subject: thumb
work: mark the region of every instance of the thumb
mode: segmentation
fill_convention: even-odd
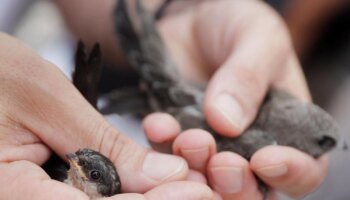
[[[6,103],[6,112],[23,127],[29,130],[54,151],[63,158],[67,152],[74,152],[81,148],[90,148],[100,152],[109,158],[115,164],[121,179],[123,187],[123,191],[130,192],[144,192],[161,183],[176,180],[184,179],[187,173],[188,169],[186,162],[180,157],[152,152],[128,139],[110,125],[81,95],[75,88],[55,66],[43,60],[28,49],[13,39],[7,38],[9,42],[4,44],[7,48],[9,53],[3,52],[0,57],[7,58],[9,66],[17,66],[15,67],[2,68],[6,71],[1,71],[6,74],[5,85],[2,89],[4,95],[0,96],[0,100]]]
[[[235,63],[235,60],[230,60],[218,70],[209,83],[206,93],[204,104],[204,110],[206,118],[211,127],[221,134],[232,137],[238,135],[248,127],[255,117],[262,101],[270,84],[267,70],[265,71],[254,66]]]
[[[224,40],[218,39],[217,29],[210,29],[208,23],[202,22],[200,18],[197,32],[206,55],[214,55],[210,59],[218,68],[209,83],[204,102],[204,110],[206,118],[211,127],[218,132],[226,136],[237,136],[251,124],[257,114],[260,105],[268,89],[272,84],[282,73],[284,67],[288,59],[293,53],[288,35],[282,22],[272,12],[268,7],[248,1],[250,2],[228,2],[220,6],[225,6],[235,10],[236,12],[227,12],[229,16],[217,17],[210,21],[217,22],[222,21],[221,26]],[[243,26],[239,26],[238,20],[243,18],[251,20]],[[221,10],[219,9],[209,8],[203,10],[214,12],[212,16],[222,16],[214,14]],[[212,15],[206,13],[207,17]],[[242,14],[239,18],[238,13]],[[221,7],[222,10],[227,8]]]
[[[23,116],[29,119],[26,126],[39,135],[40,138],[62,156],[68,152],[73,152],[80,148],[89,148],[97,150],[109,158],[116,166],[122,182],[123,191],[134,192],[144,192],[163,182],[185,179],[187,172],[187,164],[182,158],[171,155],[162,154],[151,151],[137,144],[124,136],[110,125],[80,94],[68,81],[63,79],[56,82],[62,83],[58,86],[46,79],[47,87],[54,87],[46,91],[34,90],[31,93],[40,98],[35,98],[35,105],[38,105],[36,113],[31,111],[30,116]],[[60,96],[54,94],[58,92],[50,92],[53,91],[63,91],[58,93],[65,94]]]
[[[132,193],[116,195],[112,197],[102,199],[104,200],[143,200],[175,200],[179,199],[196,200],[209,200],[213,199],[213,193],[208,186],[203,184],[189,181],[178,181],[164,184],[157,187],[151,190],[144,194],[138,194]]]

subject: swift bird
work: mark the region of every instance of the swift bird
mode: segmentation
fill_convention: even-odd
[[[143,100],[148,107],[129,109],[129,113],[140,114],[147,114],[156,111],[166,112],[174,116],[179,122],[184,130],[192,128],[201,128],[212,133],[217,143],[217,151],[231,151],[239,154],[249,160],[254,153],[261,148],[270,145],[281,145],[293,147],[306,153],[315,158],[319,157],[334,148],[339,140],[337,123],[330,115],[319,107],[311,103],[302,102],[285,91],[279,89],[271,88],[266,96],[254,121],[239,137],[229,138],[220,135],[210,128],[206,121],[202,110],[204,91],[205,87],[199,87],[184,80],[173,63],[161,38],[155,27],[155,20],[161,17],[163,12],[159,11],[154,14],[144,9],[140,1],[136,0],[135,12],[138,23],[138,30],[130,18],[125,0],[119,0],[114,13],[114,19],[116,34],[121,48],[124,52],[132,68],[139,74],[141,86],[139,90],[145,95]],[[127,99],[122,93],[117,91],[115,96],[109,95],[115,103],[122,104],[134,98],[129,93]],[[267,186],[258,179],[260,183],[260,188],[266,200],[268,191]],[[141,95],[135,93],[134,99],[140,98]],[[119,112],[118,108],[112,112]],[[165,6],[162,6],[163,11]]]
[[[92,199],[96,199],[102,197],[107,197],[112,196],[121,192],[121,183],[116,169],[110,160],[99,152],[85,148],[73,153],[68,153],[66,156],[68,160],[68,164],[55,154],[53,154],[49,160],[41,167],[48,173],[51,178],[71,185],[84,192]],[[102,67],[102,61],[100,48],[98,44],[96,44],[90,54],[87,54],[83,43],[79,42],[75,58],[76,64],[75,71],[73,75],[73,83],[92,106],[97,107],[98,88],[98,84]]]
[[[74,153],[70,153],[66,155],[68,159],[70,167],[67,174],[67,178],[64,182],[77,188],[86,193],[91,199],[95,199],[103,197],[108,197],[120,193],[121,188],[121,184],[116,170],[113,164],[109,159],[98,152],[94,151],[90,149],[82,149]]]
[[[140,75],[143,88],[140,89],[146,94],[147,98],[145,99],[149,107],[149,112],[156,111],[162,111],[172,114],[180,123],[183,129],[196,128],[202,128],[212,133],[216,139],[218,151],[229,150],[237,153],[250,160],[253,153],[264,146],[271,145],[280,145],[291,146],[307,153],[316,158],[327,152],[335,147],[339,138],[337,124],[333,118],[326,112],[319,107],[311,103],[303,102],[294,97],[285,91],[279,89],[271,88],[265,98],[261,106],[257,117],[247,130],[238,137],[234,138],[223,137],[213,131],[206,122],[201,108],[203,103],[204,89],[185,81],[180,75],[175,65],[169,56],[160,36],[155,27],[154,15],[143,8],[139,0],[136,1],[136,11],[138,19],[140,23],[139,32],[136,32],[127,11],[125,0],[120,0],[115,11],[115,26],[120,45],[128,59],[130,64]],[[120,101],[122,101],[122,95],[119,95]]]

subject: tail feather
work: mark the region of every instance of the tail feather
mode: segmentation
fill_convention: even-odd
[[[91,105],[97,108],[98,88],[99,83],[102,69],[102,57],[100,48],[99,44],[95,44],[90,54],[88,55],[85,48],[83,42],[79,41],[76,53],[75,60],[75,70],[73,74],[73,83],[76,87],[81,93],[88,101]]]
[[[158,82],[171,84],[179,82],[181,78],[177,69],[170,59],[165,46],[155,26],[155,19],[154,14],[146,11],[139,0],[136,1],[136,12],[138,19],[140,22],[140,34],[137,33],[133,25],[127,10],[125,0],[120,0],[117,5],[115,12],[115,28],[121,47],[125,52],[132,67],[139,72],[143,79],[149,82]]]

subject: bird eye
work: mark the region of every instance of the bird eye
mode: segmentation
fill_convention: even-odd
[[[323,136],[322,138],[318,140],[318,143],[322,148],[327,150],[330,149],[336,145],[336,141],[332,138],[328,136]]]
[[[90,176],[93,180],[97,180],[100,179],[101,175],[99,171],[95,170],[94,170],[90,172]]]

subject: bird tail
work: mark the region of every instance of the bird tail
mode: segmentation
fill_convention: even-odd
[[[102,70],[102,56],[99,44],[96,43],[89,54],[86,51],[85,46],[82,41],[79,41],[75,57],[75,70],[73,74],[73,83],[76,87],[90,104],[96,108],[97,108],[98,88]]]
[[[167,50],[155,26],[155,14],[147,11],[141,4],[140,0],[136,0],[136,4],[135,9],[140,31],[137,33],[130,17],[125,0],[120,0],[117,4],[114,15],[114,21],[116,34],[121,48],[127,56],[130,65],[139,73],[143,80],[150,82],[171,83],[177,83],[181,78],[177,69],[171,60],[167,52]]]

